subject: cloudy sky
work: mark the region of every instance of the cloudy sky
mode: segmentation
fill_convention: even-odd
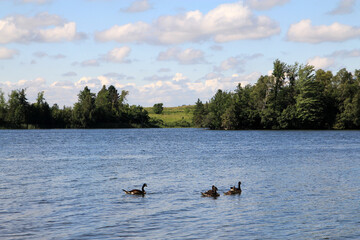
[[[54,104],[72,106],[77,100],[77,94],[87,85],[96,94],[103,85],[113,85],[120,90],[129,90],[128,103],[145,106],[149,106],[161,102],[166,106],[177,106],[185,104],[194,104],[198,98],[205,101],[212,97],[217,89],[234,90],[237,84],[254,84],[260,75],[268,74],[275,59],[291,64],[297,62],[336,72],[345,66],[350,72],[360,68],[360,0],[246,0],[242,1],[194,0],[171,1],[166,0],[0,0],[0,87],[6,96],[12,90],[26,88],[28,100],[34,102],[38,92],[44,91],[46,100],[50,105]]]

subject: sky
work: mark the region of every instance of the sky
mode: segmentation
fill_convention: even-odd
[[[114,85],[119,91],[124,90],[130,91],[126,101],[131,105],[152,106],[156,103],[163,103],[165,107],[194,104],[198,98],[204,102],[209,100],[218,90],[234,91],[237,85],[255,84],[260,76],[271,74],[274,60],[279,59],[288,64],[300,63],[313,65],[317,69],[329,70],[335,73],[345,67],[349,72],[360,68],[360,0],[246,0],[242,1],[194,0],[171,1],[165,0],[0,0],[0,88],[7,100],[11,90],[26,89],[28,102],[35,102],[38,93],[44,91],[44,98],[51,106],[56,103],[60,106],[72,106],[78,99],[79,92],[87,85],[93,93],[97,93],[103,85]]]

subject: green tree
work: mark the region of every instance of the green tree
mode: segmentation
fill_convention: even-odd
[[[8,103],[8,109],[7,120],[13,128],[20,128],[24,126],[22,125],[27,125],[29,116],[29,104],[27,101],[26,94],[26,90],[24,89],[20,89],[22,90],[13,90],[9,96]]]
[[[161,114],[163,111],[163,103],[158,103],[153,105],[153,110],[155,114]]]
[[[37,127],[50,127],[52,123],[52,119],[51,110],[48,104],[45,100],[44,96],[44,92],[43,91],[38,93],[37,102],[33,104],[31,104],[30,111],[30,115],[29,124],[33,124]]]
[[[111,108],[114,110],[112,111],[117,111],[118,109],[120,96],[116,88],[112,85],[110,85],[108,89],[110,102],[111,104]]]
[[[198,99],[195,105],[195,108],[193,114],[193,120],[192,118],[193,124],[197,127],[203,127],[204,125],[204,119],[206,115],[205,107],[201,100],[199,99]]]
[[[210,100],[208,107],[209,111],[208,115],[209,115],[206,119],[205,123],[205,127],[207,127],[211,129],[222,129],[222,121],[221,116],[225,113],[226,109],[230,106],[231,102],[231,96],[232,94],[225,91],[223,91],[219,89],[216,93],[214,97]]]
[[[350,129],[359,128],[359,121],[360,105],[359,107],[360,88],[358,78],[354,78],[351,72],[349,72],[344,68],[339,71],[334,78],[337,85],[337,98],[339,105],[339,112],[337,116],[336,121],[335,128],[340,129]],[[355,74],[359,74],[356,71]]]
[[[299,68],[299,78],[298,89],[299,93],[296,100],[296,105],[297,119],[299,122],[301,128],[306,129],[317,129],[323,127],[324,113],[324,105],[322,99],[323,94],[323,90],[320,82],[316,81],[315,82],[314,67],[309,65],[304,66]]]
[[[276,108],[277,107],[278,95],[281,89],[284,85],[285,81],[285,74],[287,71],[287,65],[283,62],[282,62],[278,59],[276,59],[273,64],[273,76],[275,77],[274,96],[274,108]]]
[[[96,108],[95,113],[96,117],[96,121],[99,123],[104,123],[114,121],[115,118],[114,113],[112,110],[112,101],[111,101],[109,92],[105,85],[103,85],[102,89],[99,91],[95,99],[95,104]]]
[[[317,82],[321,85],[321,89],[323,89],[322,96],[323,101],[324,105],[324,128],[330,129],[333,128],[334,124],[335,124],[336,118],[338,111],[337,95],[336,86],[337,84],[332,80],[334,79],[333,75],[331,71],[325,71],[321,69],[318,69],[315,76]]]
[[[0,88],[0,127],[5,127],[6,123],[7,107],[7,105],[5,99],[4,94]]]
[[[132,105],[129,109],[130,124],[133,126],[141,127],[145,127],[149,126],[150,123],[149,122],[150,118],[147,111],[142,107],[140,106]]]
[[[95,94],[91,93],[90,89],[86,86],[82,92],[81,90],[78,96],[78,101],[74,106],[73,115],[73,119],[75,127],[86,128],[93,127],[95,123],[94,113],[95,109]]]
[[[221,127],[226,130],[233,130],[238,129],[238,119],[237,119],[235,106],[236,105],[232,104],[228,107],[227,107],[225,111],[221,117]]]

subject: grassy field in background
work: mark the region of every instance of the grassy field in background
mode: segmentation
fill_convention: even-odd
[[[163,113],[159,114],[155,114],[152,107],[146,107],[145,109],[148,111],[150,118],[154,121],[158,122],[161,127],[193,127],[192,120],[194,108],[196,106],[192,105],[184,105],[186,106],[172,107],[164,107]]]

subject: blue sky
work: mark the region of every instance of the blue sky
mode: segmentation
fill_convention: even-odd
[[[360,68],[360,0],[253,0],[235,1],[201,0],[193,1],[143,0],[0,0],[0,87],[7,97],[11,90],[26,88],[28,100],[34,102],[38,92],[44,91],[45,100],[50,104],[72,106],[77,100],[77,95],[86,85],[96,94],[103,85],[113,85],[119,90],[128,90],[130,94],[127,99],[129,104],[148,106],[161,102],[166,106],[179,106],[185,104],[194,104],[198,98],[204,101],[209,100],[218,89],[234,90],[238,83],[244,84],[255,84],[260,75],[271,74],[273,62],[277,58],[289,64],[297,62],[336,72],[345,66],[350,72]]]

